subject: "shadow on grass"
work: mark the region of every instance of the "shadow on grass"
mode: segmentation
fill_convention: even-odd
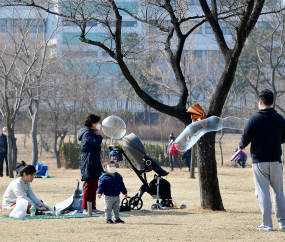
[[[127,212],[123,212],[125,213],[132,216],[157,216],[166,215],[181,216],[185,215],[196,214],[192,212],[184,212],[175,209],[167,210],[147,210],[143,209],[141,210],[134,210]]]
[[[234,213],[247,214],[261,214],[261,212],[259,211],[240,211],[227,209],[226,212],[230,213]],[[273,212],[272,214],[274,214]]]

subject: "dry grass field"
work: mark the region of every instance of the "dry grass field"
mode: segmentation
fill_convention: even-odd
[[[144,193],[143,200],[144,204],[142,210],[126,212],[131,217],[122,217],[126,224],[106,225],[104,217],[41,220],[10,220],[0,219],[0,241],[131,241],[284,241],[285,233],[279,231],[278,224],[273,214],[274,232],[264,232],[256,231],[256,226],[260,225],[261,219],[259,207],[254,194],[254,186],[251,168],[242,169],[229,167],[229,162],[222,166],[218,166],[218,175],[223,203],[226,211],[217,212],[200,209],[199,181],[196,169],[196,179],[188,179],[188,173],[186,167],[181,171],[176,168],[168,177],[171,186],[173,199],[180,204],[187,204],[187,209],[180,210],[152,211],[149,207],[156,201],[149,195]],[[53,206],[56,203],[63,200],[74,192],[76,178],[80,178],[80,170],[55,169],[55,162],[48,153],[43,153],[40,162],[49,165],[49,172],[56,178],[50,179],[34,179],[32,187],[36,195],[44,197],[46,202]],[[142,184],[133,171],[121,168],[117,170],[122,174],[130,196],[134,195]],[[223,139],[224,160],[228,161],[238,143],[239,135],[226,135]],[[31,152],[28,141],[26,150],[23,146],[22,136],[18,136],[19,158],[28,161]],[[3,194],[11,179],[4,177],[0,179],[0,202]],[[97,209],[103,209],[103,198],[97,201]],[[149,180],[153,177],[153,172],[147,175]],[[219,162],[219,152],[217,152],[217,162]]]

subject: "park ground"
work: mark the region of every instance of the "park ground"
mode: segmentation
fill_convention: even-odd
[[[196,179],[188,179],[188,172],[186,168],[181,171],[177,168],[167,177],[171,185],[173,199],[180,204],[187,204],[187,209],[179,210],[154,211],[149,208],[156,201],[149,195],[144,193],[143,200],[144,204],[142,209],[138,211],[125,212],[130,217],[121,217],[127,224],[106,225],[104,217],[38,220],[14,220],[0,219],[0,241],[7,241],[284,241],[285,233],[279,230],[278,224],[273,213],[274,232],[268,232],[256,231],[256,227],[261,223],[261,216],[254,193],[254,185],[251,168],[247,167],[243,169],[230,167],[228,161],[239,139],[239,135],[227,135],[223,139],[223,147],[225,163],[223,167],[218,165],[218,178],[225,211],[215,211],[205,210],[200,207],[200,195],[197,168],[195,172]],[[49,173],[56,178],[44,179],[34,179],[32,187],[36,195],[44,198],[46,202],[52,205],[65,199],[72,194],[75,188],[76,178],[80,179],[80,170],[55,169],[55,164],[49,153],[44,152],[39,160],[43,163],[49,165]],[[142,184],[134,172],[124,168],[119,168],[118,172],[122,174],[129,195],[133,196]],[[21,136],[18,137],[19,155],[28,162],[31,151],[27,141],[26,148],[21,145]],[[3,176],[0,181],[0,201],[2,201],[3,194],[11,179]],[[97,209],[103,209],[103,198],[97,201]],[[148,180],[152,179],[154,173],[148,173]],[[219,165],[219,151],[217,148],[217,160]]]

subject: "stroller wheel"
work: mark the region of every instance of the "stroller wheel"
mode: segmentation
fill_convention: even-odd
[[[131,209],[136,210],[140,210],[142,208],[143,204],[143,202],[141,198],[137,197],[132,197],[129,201],[129,207],[130,205]]]
[[[121,206],[124,206],[128,207],[129,205],[128,199],[126,198],[124,198],[121,202]]]
[[[152,210],[159,210],[159,206],[156,202],[155,204],[152,204],[151,207]]]
[[[180,209],[186,209],[188,207],[184,204],[183,203],[180,207]]]

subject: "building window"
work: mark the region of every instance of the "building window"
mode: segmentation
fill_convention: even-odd
[[[229,24],[227,22],[223,21],[221,23],[220,21],[220,26],[222,30],[222,32],[226,35],[232,34],[230,32]]]
[[[107,51],[102,51],[102,57],[104,57],[108,56],[108,55]]]
[[[37,19],[33,20],[28,20],[27,24],[24,24],[28,27],[32,27],[32,32],[35,33],[40,32],[44,32],[45,30],[45,21],[41,20],[36,20]]]
[[[97,26],[97,23],[89,21],[86,23],[87,28],[88,27],[93,27]]]
[[[137,21],[122,21],[122,27],[137,27]],[[114,27],[116,26],[116,22],[115,21],[111,21],[110,23],[109,21],[109,25],[110,27]]]
[[[79,26],[75,23],[70,21],[64,21],[63,25],[66,26]]]
[[[206,22],[205,25],[205,33],[208,34],[213,34],[213,32],[211,26],[209,22]]]
[[[66,52],[65,56],[69,58],[74,58],[89,57],[98,57],[98,51],[92,51],[89,50],[85,51],[76,51],[74,52],[70,51]]]
[[[192,5],[200,5],[199,0],[189,0],[189,4]]]
[[[221,52],[218,50],[207,50],[205,54],[206,54],[207,59],[217,60],[223,57]]]
[[[231,34],[230,31],[229,24],[227,22],[223,21],[222,21],[218,24],[220,24],[221,29],[223,33],[223,34],[227,35]],[[208,34],[213,34],[213,31],[209,22],[206,22],[205,25],[205,33]]]
[[[41,19],[12,19],[12,25],[13,31],[17,32],[20,29],[26,31],[30,28],[32,28],[31,31],[32,33],[43,32],[45,31],[45,21]]]
[[[64,21],[63,25],[66,26],[78,26],[78,24],[74,23],[76,22],[68,21]],[[87,23],[86,21],[86,26],[89,27],[93,27],[98,25],[98,24],[94,22],[88,21]]]
[[[200,59],[200,61],[203,57],[203,50],[194,50],[194,58]]]
[[[264,21],[259,21],[256,23],[256,27],[262,27],[262,29],[266,30],[270,30],[272,28],[270,24],[268,23],[270,22]]]
[[[173,28],[173,26],[170,20],[168,20],[166,24],[168,28]]]
[[[0,19],[0,32],[7,32],[7,19]]]
[[[196,34],[202,34],[202,26],[198,27],[195,31]],[[199,23],[198,20],[195,20],[194,22],[194,26],[195,26]]]
[[[20,24],[20,20],[18,19],[12,19],[12,27],[14,32],[17,32],[20,27],[19,24]]]
[[[199,22],[198,20],[193,20],[191,21],[187,21],[187,23],[184,23],[183,28],[183,32],[184,30],[186,34],[191,29],[196,26]],[[202,26],[204,25],[202,25],[200,26],[194,30],[194,34],[202,34]]]
[[[98,51],[82,51],[82,52],[81,56],[86,57],[98,57]]]
[[[137,21],[122,21],[122,27],[137,27]]]

